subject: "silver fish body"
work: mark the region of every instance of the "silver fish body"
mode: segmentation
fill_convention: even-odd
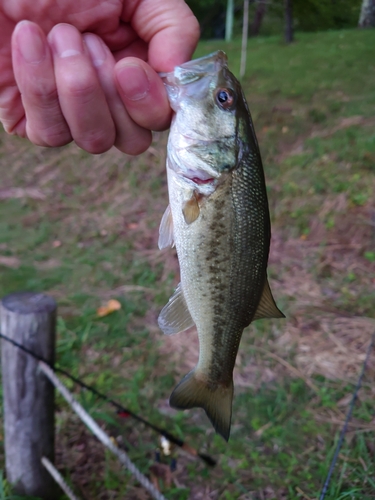
[[[159,316],[159,326],[167,334],[179,333],[196,324],[200,345],[199,361],[196,368],[183,379],[173,392],[170,399],[171,406],[183,409],[195,407],[204,408],[214,427],[225,439],[229,439],[233,393],[233,369],[243,330],[251,321],[264,317],[284,317],[275,304],[267,282],[267,267],[270,239],[270,223],[266,190],[261,159],[249,111],[240,84],[228,69],[226,55],[220,51],[209,56],[182,65],[163,77],[174,113],[168,144],[167,170],[170,205],[163,218],[160,229],[159,248],[175,244],[180,265],[181,283]]]

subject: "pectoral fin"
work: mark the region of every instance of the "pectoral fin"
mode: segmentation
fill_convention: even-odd
[[[186,330],[195,325],[189,311],[182,291],[181,284],[179,284],[176,289],[175,293],[171,297],[166,305],[162,310],[159,316],[158,321],[159,326],[166,335],[172,335]]]
[[[195,193],[193,193],[192,197],[186,202],[185,203],[182,210],[184,216],[185,222],[189,225],[195,221],[199,216],[200,212],[200,208]]]
[[[174,245],[173,227],[173,223],[171,209],[169,204],[164,213],[160,224],[158,245],[159,249],[163,249]]]
[[[258,307],[252,321],[259,319],[264,318],[285,318],[285,316],[278,308],[272,295],[268,281],[266,278],[263,291]]]

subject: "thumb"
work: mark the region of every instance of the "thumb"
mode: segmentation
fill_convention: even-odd
[[[183,63],[190,59],[196,47],[200,34],[199,24],[196,18],[186,3],[182,0],[141,0],[137,5],[135,11],[131,13],[126,11],[126,6],[123,20],[131,23],[133,28],[142,39],[148,43],[148,62],[153,69],[158,72],[164,72],[171,71],[175,66]]]

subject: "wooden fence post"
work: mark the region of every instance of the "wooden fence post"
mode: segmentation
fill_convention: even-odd
[[[58,496],[55,483],[49,473],[40,462],[43,455],[53,462],[54,458],[54,388],[42,372],[38,371],[38,361],[3,339],[1,344],[3,397],[4,405],[4,427],[6,470],[7,479],[14,487],[16,494],[36,496],[46,500],[55,500]],[[52,298],[40,293],[22,292],[6,296],[0,303],[0,332],[42,357],[50,363],[54,362],[55,341],[56,303]]]

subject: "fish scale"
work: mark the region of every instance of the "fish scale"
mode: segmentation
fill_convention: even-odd
[[[202,407],[218,433],[228,440],[230,432],[233,392],[233,370],[243,330],[251,321],[265,317],[284,317],[274,302],[267,280],[267,267],[270,239],[270,220],[262,162],[249,110],[240,85],[228,68],[225,54],[220,51],[178,67],[171,73],[162,75],[174,113],[168,142],[167,171],[170,204],[161,220],[159,248],[175,244],[180,266],[181,281],[174,294],[159,316],[159,326],[167,334],[179,333],[195,325],[198,333],[200,349],[197,367],[184,377],[171,394],[170,405],[182,409]]]

